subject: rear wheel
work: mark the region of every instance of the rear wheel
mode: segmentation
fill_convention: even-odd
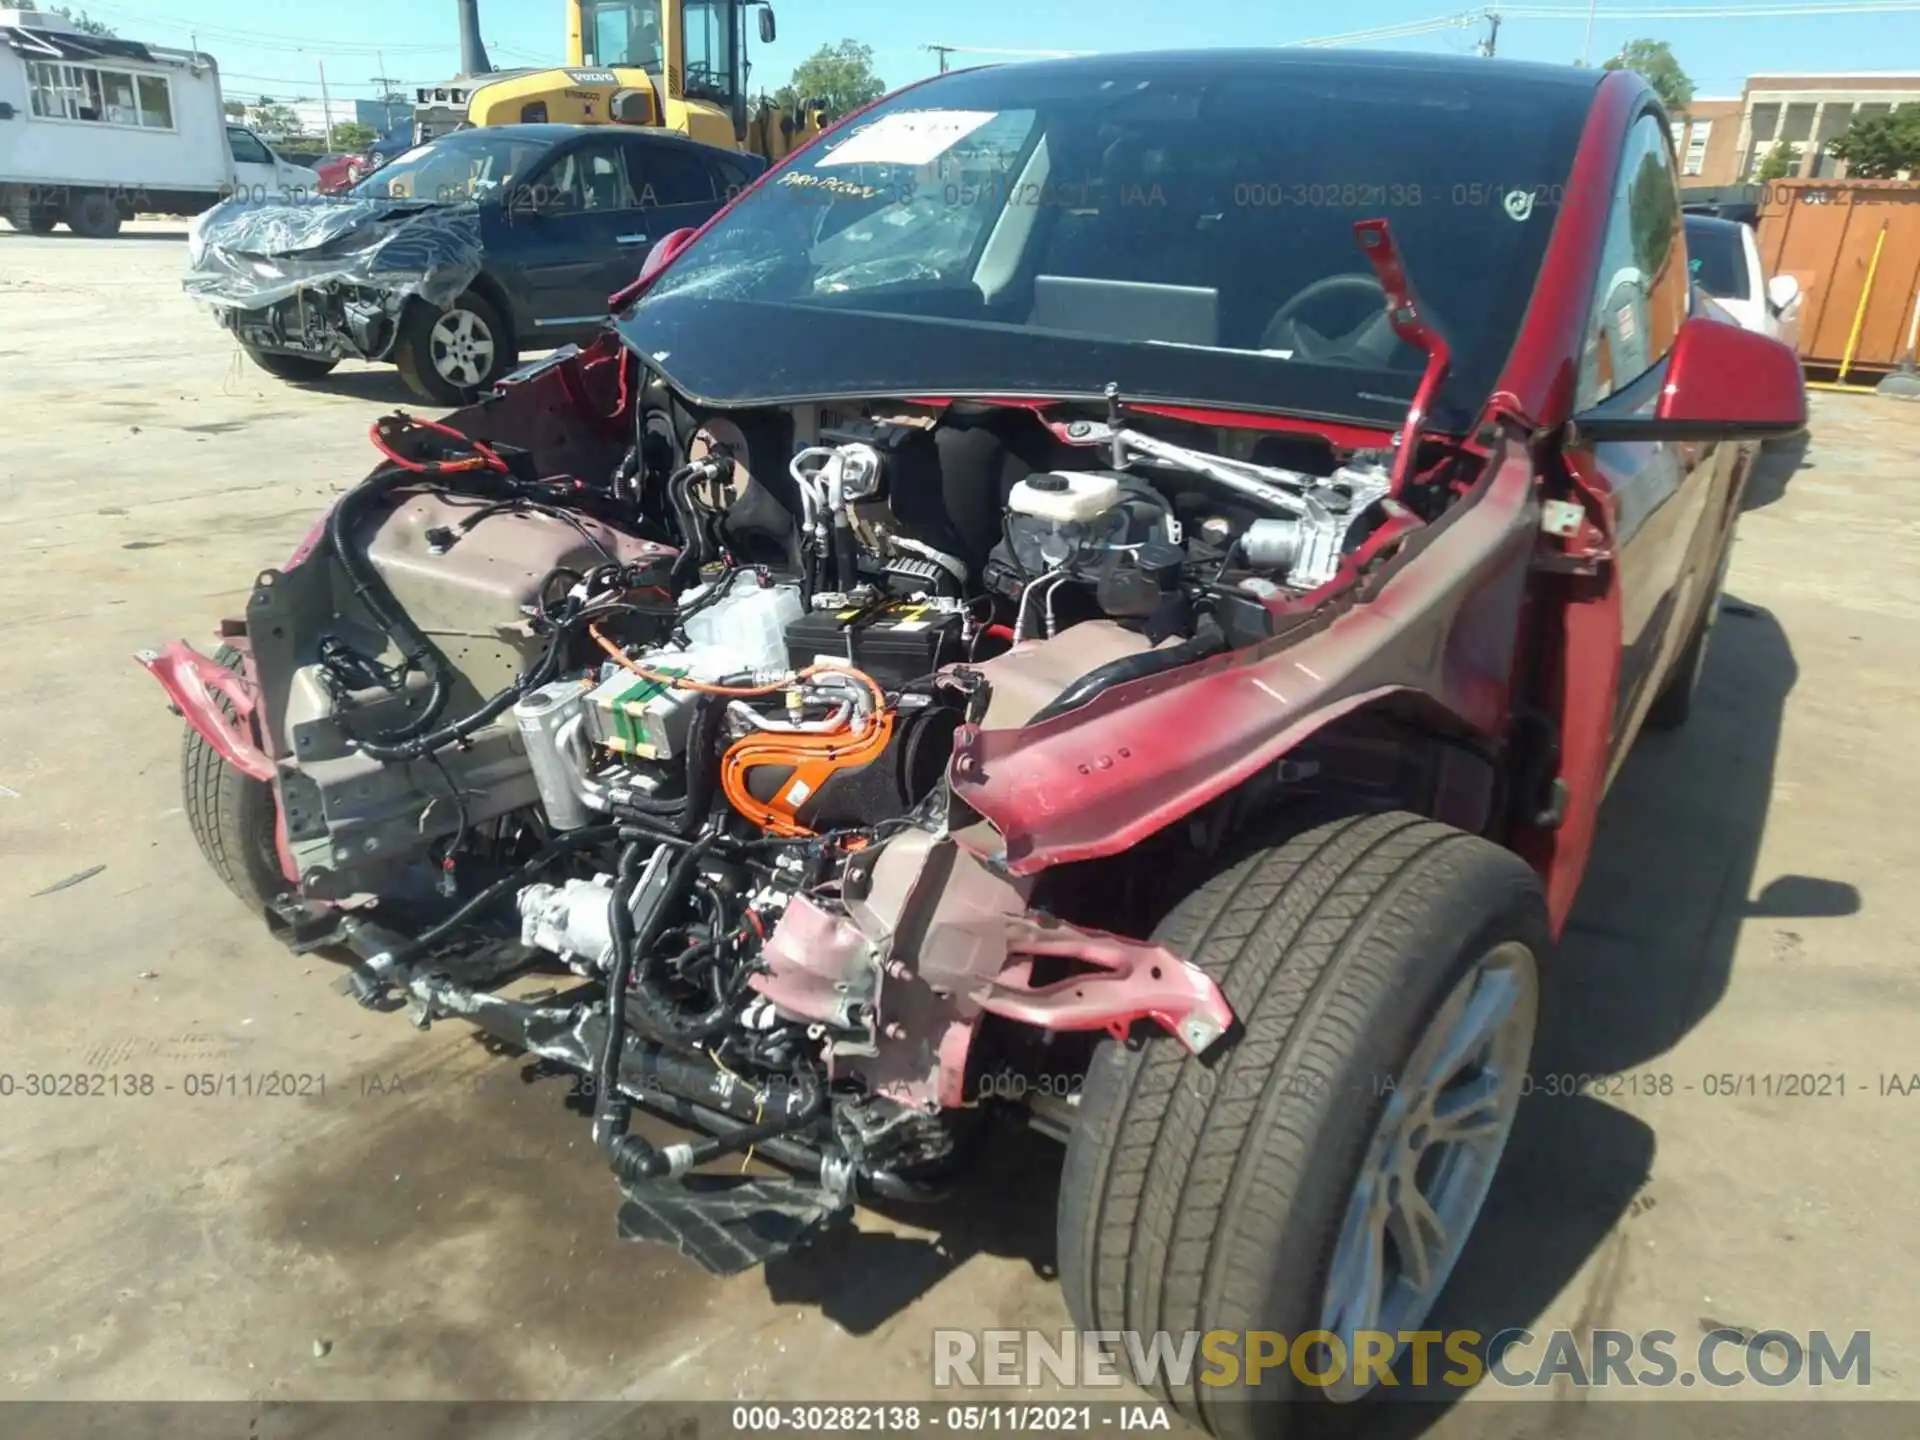
[[[6,217],[10,227],[17,232],[42,235],[51,233],[60,222],[60,215],[57,210],[50,210],[42,206],[33,206],[24,201],[17,201],[7,208]]]
[[[455,406],[468,403],[518,362],[509,326],[494,307],[481,296],[469,290],[442,312],[422,303],[411,304],[404,318],[393,356],[405,383],[418,395],[437,404]]]
[[[1358,1400],[1378,1381],[1377,1367],[1355,1382],[1356,1340],[1384,1364],[1400,1331],[1419,1330],[1457,1260],[1489,1188],[1518,1105],[1538,1013],[1538,961],[1549,940],[1544,902],[1535,876],[1517,857],[1481,839],[1407,813],[1341,818],[1249,856],[1180,903],[1155,936],[1218,980],[1244,1029],[1223,1053],[1200,1061],[1166,1040],[1099,1046],[1087,1077],[1062,1181],[1058,1235],[1062,1280],[1073,1321],[1084,1330],[1275,1332],[1287,1340],[1321,1329],[1340,1344],[1310,1346],[1298,1363],[1311,1374],[1339,1368],[1335,1384],[1307,1386],[1296,1377],[1291,1350],[1249,1382],[1244,1348],[1236,1383],[1215,1389],[1197,1382],[1211,1367],[1196,1363],[1183,1385],[1150,1375],[1136,1378],[1216,1434],[1249,1434],[1283,1416],[1304,1424],[1325,1414],[1253,1411],[1246,1401]]]
[[[263,351],[251,346],[243,346],[250,359],[267,373],[290,383],[303,383],[316,381],[330,374],[339,362],[335,359]]]
[[[87,238],[111,238],[119,232],[122,222],[121,212],[109,196],[100,192],[81,192],[69,201],[65,217],[68,225],[74,234]]]
[[[271,785],[246,775],[226,762],[190,724],[185,730],[182,751],[183,802],[190,827],[205,858],[229,889],[251,909],[267,913],[270,900],[289,888],[280,868],[276,838],[277,806]],[[237,650],[223,645],[214,653],[215,660],[239,674],[244,660]],[[234,712],[228,700],[216,693],[216,701],[230,717]]]

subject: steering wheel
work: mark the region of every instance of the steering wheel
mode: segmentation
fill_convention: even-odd
[[[1383,366],[1399,342],[1386,315],[1384,291],[1372,273],[1343,273],[1322,277],[1301,288],[1280,306],[1262,334],[1260,344],[1262,349],[1291,350],[1299,358],[1318,362],[1341,361]],[[1368,317],[1358,325],[1331,336],[1304,322],[1299,313],[1340,292],[1368,300]]]

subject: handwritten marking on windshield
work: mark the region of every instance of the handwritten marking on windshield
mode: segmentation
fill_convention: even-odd
[[[1534,206],[1534,194],[1529,190],[1512,190],[1504,198],[1503,207],[1507,215],[1517,222],[1523,222],[1529,218]]]

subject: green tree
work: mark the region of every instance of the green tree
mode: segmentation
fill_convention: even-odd
[[[1648,81],[1670,114],[1675,117],[1686,116],[1694,93],[1693,83],[1674,56],[1668,42],[1649,39],[1636,39],[1625,44],[1619,53],[1605,62],[1603,68],[1609,70],[1627,69],[1636,72]]]
[[[330,149],[351,154],[363,153],[371,147],[379,137],[371,126],[355,122],[341,122],[333,125]]]
[[[836,45],[825,45],[795,68],[790,83],[776,91],[773,100],[783,108],[789,108],[802,98],[823,103],[829,120],[837,118],[884,95],[889,87],[873,70],[873,48],[851,39],[844,39]]]
[[[1828,152],[1847,163],[1849,176],[1872,179],[1897,179],[1901,172],[1920,172],[1920,105],[1905,105],[1886,114],[1867,116],[1856,115],[1843,133],[1828,144]]]
[[[239,120],[244,120],[246,112],[245,102],[234,100],[223,101],[223,112],[226,117]]]
[[[82,33],[102,38],[114,38],[117,34],[110,25],[92,18],[84,11],[77,12],[65,5],[42,6],[36,4],[34,0],[20,0],[16,8],[29,11],[38,9],[46,13],[56,14],[67,20],[74,28]]]
[[[252,119],[254,127],[265,137],[270,139],[291,137],[299,133],[300,125],[298,117],[291,108],[267,96],[262,96],[254,109]]]
[[[1786,178],[1793,172],[1795,159],[1791,145],[1783,139],[1778,139],[1764,157],[1755,175],[1756,181],[1763,184]]]

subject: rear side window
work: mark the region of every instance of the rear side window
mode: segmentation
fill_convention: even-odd
[[[1597,402],[1646,372],[1666,355],[1687,312],[1690,283],[1677,184],[1666,131],[1650,113],[1636,122],[1629,134],[1611,201],[1582,362],[1578,401],[1580,409]]]
[[[720,197],[730,200],[744,190],[759,175],[759,169],[728,157],[715,155],[707,158],[716,173]]]
[[[712,202],[716,197],[714,179],[699,156],[684,148],[670,144],[642,144],[629,148],[630,176],[639,206],[643,208]]]

